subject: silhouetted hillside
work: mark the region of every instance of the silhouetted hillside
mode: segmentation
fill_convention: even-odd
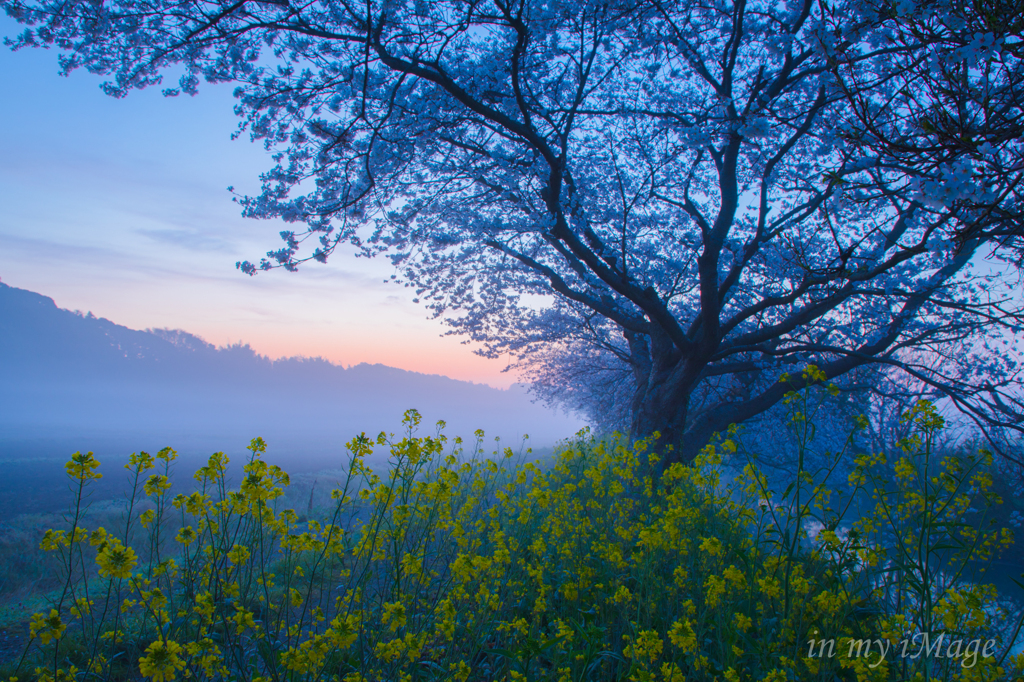
[[[240,450],[257,434],[269,440],[271,452],[303,468],[335,463],[345,441],[361,432],[398,431],[403,410],[416,407],[423,414],[425,426],[445,418],[450,435],[470,436],[476,427],[513,442],[528,430],[535,445],[546,446],[573,433],[579,423],[531,403],[521,386],[504,391],[481,385],[375,365],[360,364],[347,369],[321,359],[290,358],[272,361],[242,344],[219,349],[195,336],[179,330],[133,330],[104,319],[57,308],[52,298],[0,284],[0,460],[31,460],[41,457],[64,457],[75,449],[95,449],[94,443],[113,450],[157,449],[168,444],[206,454],[214,450]]]

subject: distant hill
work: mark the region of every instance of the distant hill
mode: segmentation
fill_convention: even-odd
[[[429,431],[437,418],[448,421],[447,434],[468,437],[478,428],[511,444],[528,431],[535,446],[549,446],[579,429],[579,422],[531,403],[522,386],[505,391],[435,375],[426,375],[379,365],[360,364],[346,369],[322,359],[293,358],[272,360],[241,344],[218,348],[187,332],[167,329],[133,330],[105,319],[61,309],[48,297],[0,283],[0,463],[65,456],[76,449],[103,449],[128,452],[171,445],[205,455],[214,450],[239,451],[257,434],[269,440],[271,456],[302,468],[337,464],[344,442],[361,432],[398,431],[403,411],[418,408]]]

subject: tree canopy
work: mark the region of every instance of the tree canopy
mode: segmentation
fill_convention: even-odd
[[[1013,234],[1012,211],[1019,200],[1020,140],[1005,138],[1006,121],[1019,123],[1019,29],[974,20],[942,28],[945,2],[677,0],[507,0],[229,1],[225,2],[1,0],[6,12],[28,26],[12,47],[57,46],[64,71],[82,67],[110,78],[103,86],[114,97],[181,75],[165,95],[195,94],[202,80],[235,83],[242,129],[274,151],[275,166],[262,176],[262,194],[242,199],[245,215],[296,223],[261,263],[239,262],[245,273],[327,259],[339,245],[352,245],[365,255],[386,254],[428,307],[493,357],[509,353],[542,394],[628,425],[635,436],[661,432],[675,459],[692,457],[712,432],[765,413],[792,388],[778,375],[812,362],[839,385],[852,387],[869,370],[944,397],[983,427],[1021,429],[1024,407],[1013,335],[1020,331],[1020,310],[995,269],[974,267],[990,239]],[[956,147],[952,155],[928,145],[951,134],[950,96],[996,131]],[[956,55],[927,61],[951,31],[962,44]],[[993,96],[977,94],[985,83],[994,83]]]
[[[1024,264],[1024,64],[1024,17],[1017,3],[1003,1],[967,2],[945,0],[916,6],[911,3],[880,7],[880,17],[889,49],[871,59],[837,62],[838,85],[849,95],[852,104],[846,130],[848,141],[861,147],[883,173],[874,173],[869,180],[919,200],[925,210],[948,213],[958,243],[975,236],[998,243],[995,255]]]

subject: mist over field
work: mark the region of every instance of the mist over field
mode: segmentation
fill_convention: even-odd
[[[272,360],[241,344],[220,349],[182,330],[133,330],[104,319],[58,308],[51,298],[0,283],[0,461],[6,474],[0,478],[0,521],[20,512],[55,511],[66,503],[63,464],[72,452],[93,450],[107,473],[95,495],[115,495],[124,489],[121,466],[132,452],[172,446],[179,452],[178,477],[187,482],[193,469],[214,451],[224,451],[239,464],[252,437],[260,436],[270,444],[266,458],[292,473],[344,466],[346,442],[360,433],[399,432],[403,411],[415,407],[423,416],[420,434],[433,432],[438,419],[447,421],[446,434],[472,441],[475,429],[486,431],[485,446],[493,450],[495,436],[518,452],[526,424],[533,449],[547,449],[583,426],[578,420],[532,402],[524,387],[516,385],[508,390],[378,365],[360,364],[345,368],[321,359],[293,358]]]

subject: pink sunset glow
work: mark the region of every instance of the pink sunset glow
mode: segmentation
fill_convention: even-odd
[[[0,279],[8,285],[48,295],[62,308],[85,311],[135,329],[157,327],[180,328],[219,346],[242,341],[268,357],[320,356],[339,364],[376,363],[506,388],[517,378],[502,372],[508,361],[481,359],[460,338],[443,336],[446,326],[413,300],[412,291],[386,282],[393,270],[385,259],[369,261],[338,253],[327,265],[311,264],[294,274],[278,270],[250,278],[234,269],[236,260],[257,260],[268,249],[277,248],[284,223],[244,220],[227,187],[252,193],[258,189],[258,175],[273,165],[262,146],[230,138],[237,124],[230,87],[204,87],[203,97],[167,99],[155,87],[116,101],[100,92],[100,78],[77,72],[69,78],[56,77],[56,56],[48,51],[0,52],[0,86],[22,95],[5,103],[0,121],[11,134],[0,139],[0,202]],[[17,25],[5,17],[0,25],[9,34]]]

